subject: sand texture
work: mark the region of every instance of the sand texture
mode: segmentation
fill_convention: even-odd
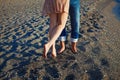
[[[40,12],[41,12],[41,6],[42,0],[0,0],[0,80],[120,80],[120,20],[116,18],[116,15],[120,13],[113,14],[114,10],[118,11],[120,10],[120,6],[115,7],[116,5],[120,5],[120,4],[115,1],[111,0],[81,0],[81,23],[80,36],[77,47],[78,49],[78,54],[73,54],[71,50],[70,35],[71,31],[69,17],[66,26],[68,34],[67,40],[66,43],[66,49],[62,54],[58,55],[56,59],[52,59],[51,54],[48,54],[48,59],[44,59],[42,56],[43,52],[43,46],[48,40],[49,21],[49,17],[42,16]],[[59,42],[58,40],[56,46],[58,52],[59,49]]]

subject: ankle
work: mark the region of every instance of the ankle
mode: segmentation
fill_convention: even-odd
[[[65,49],[65,42],[64,41],[60,41],[60,50],[58,52],[59,54],[63,52]]]
[[[76,47],[77,46],[77,42],[73,42],[71,43],[72,47]]]
[[[61,48],[65,48],[65,42],[64,41],[60,41],[60,44]]]
[[[56,53],[56,49],[54,48],[52,48],[52,53]]]
[[[72,52],[76,53],[77,51],[77,42],[73,42],[71,43],[72,47]]]

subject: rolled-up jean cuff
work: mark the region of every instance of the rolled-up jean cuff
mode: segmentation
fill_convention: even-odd
[[[59,39],[61,41],[66,41],[66,36],[60,36]]]
[[[71,38],[71,42],[77,42],[79,40],[77,39]]]

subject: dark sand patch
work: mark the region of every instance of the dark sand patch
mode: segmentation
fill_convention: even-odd
[[[66,23],[68,34],[68,39],[65,51],[55,59],[52,59],[51,55],[49,53],[48,55],[48,59],[43,59],[42,55],[43,49],[43,44],[47,42],[48,41],[47,37],[48,35],[49,19],[50,18],[41,16],[40,11],[41,7],[39,6],[41,2],[41,0],[33,0],[35,1],[29,0],[18,0],[20,1],[14,0],[0,0],[0,80],[10,80],[8,79],[15,80],[69,80],[119,80],[120,78],[120,73],[119,69],[120,65],[119,61],[120,45],[119,47],[120,42],[119,40],[120,36],[118,35],[120,32],[119,26],[119,22],[112,13],[112,9],[114,5],[115,7],[115,2],[108,0],[103,1],[101,0],[87,0],[85,1],[81,0],[81,30],[80,38],[78,44],[78,54],[73,54],[70,48],[71,45],[69,41],[70,39],[70,25],[69,18],[67,23],[67,25]],[[58,45],[58,41],[56,46],[58,50],[59,47]]]

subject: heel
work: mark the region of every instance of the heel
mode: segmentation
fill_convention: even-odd
[[[57,56],[53,54],[51,54],[53,58],[56,58]]]

